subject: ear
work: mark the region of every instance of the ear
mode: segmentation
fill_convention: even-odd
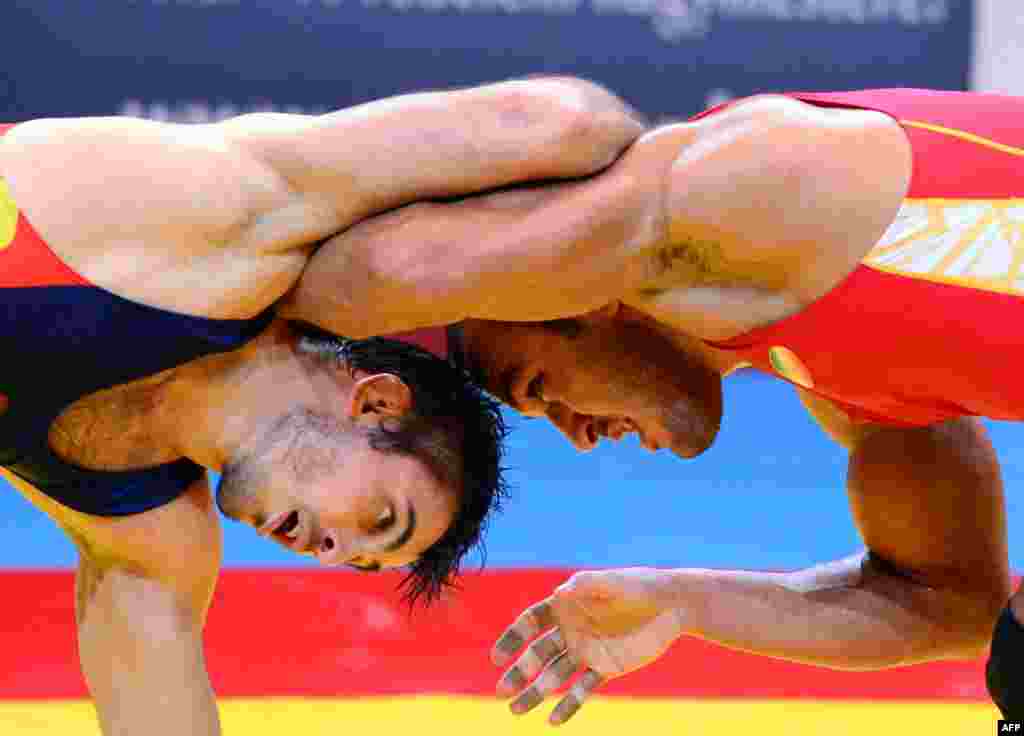
[[[354,383],[349,400],[349,416],[357,421],[364,418],[373,420],[388,417],[399,417],[411,410],[413,404],[411,391],[401,379],[392,374],[380,373],[361,377]]]

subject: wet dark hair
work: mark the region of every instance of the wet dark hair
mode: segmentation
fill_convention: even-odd
[[[293,323],[301,351],[344,364],[347,369],[398,376],[412,392],[413,410],[394,422],[384,422],[369,434],[370,445],[379,451],[413,455],[423,461],[437,478],[457,492],[458,504],[454,518],[446,533],[414,562],[400,586],[409,605],[434,602],[446,587],[453,587],[463,558],[480,543],[489,518],[500,509],[507,493],[502,464],[507,429],[498,404],[473,382],[468,372],[412,344],[378,337],[353,341],[302,323]]]

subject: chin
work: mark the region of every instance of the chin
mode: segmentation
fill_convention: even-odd
[[[711,430],[696,435],[692,434],[688,436],[682,441],[674,437],[671,449],[674,454],[685,459],[692,459],[701,455],[713,445],[718,433],[719,426],[716,422]]]
[[[692,459],[702,454],[712,446],[719,433],[723,411],[721,385],[720,380],[714,380],[699,396],[691,395],[680,401],[675,412],[663,417],[672,438],[671,450],[674,454],[683,458]]]

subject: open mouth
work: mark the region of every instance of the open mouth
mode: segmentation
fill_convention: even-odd
[[[631,419],[624,417],[605,417],[597,421],[597,434],[615,441],[619,441],[630,434],[640,432],[639,428]]]
[[[291,511],[279,514],[270,519],[271,520],[259,529],[259,535],[271,537],[284,538],[291,542],[297,534],[300,518],[297,511]]]
[[[274,531],[274,535],[283,535],[291,538],[291,533],[297,530],[299,522],[299,516],[296,511],[292,511],[287,516],[280,526]]]

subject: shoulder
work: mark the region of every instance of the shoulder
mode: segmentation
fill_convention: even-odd
[[[794,128],[812,129],[817,128],[874,128],[900,130],[899,123],[889,115],[870,109],[853,106],[828,105],[797,95],[768,93],[745,97],[702,112],[692,118],[688,123],[708,130],[732,125],[759,126],[764,128],[746,128],[747,132],[763,132],[767,130]]]
[[[785,96],[767,95],[748,99],[665,133],[685,138],[672,161],[664,197],[669,241],[696,239],[720,243],[727,274],[750,278],[764,288],[791,293],[799,303],[809,303],[828,291],[859,262],[893,221],[909,185],[912,161],[909,143],[898,123],[883,114],[870,111],[823,109]]]
[[[221,537],[220,524],[209,484],[205,474],[174,500],[160,507],[144,513],[113,517],[97,516],[76,511],[58,502],[14,475],[0,469],[0,473],[31,503],[50,517],[68,536],[78,549],[83,558],[95,565],[131,568],[147,578],[163,580],[175,586],[202,587],[215,577],[221,561]]]
[[[844,409],[831,400],[800,387],[796,387],[801,402],[814,420],[833,440],[851,452],[868,437],[882,429],[881,425],[854,421]]]

